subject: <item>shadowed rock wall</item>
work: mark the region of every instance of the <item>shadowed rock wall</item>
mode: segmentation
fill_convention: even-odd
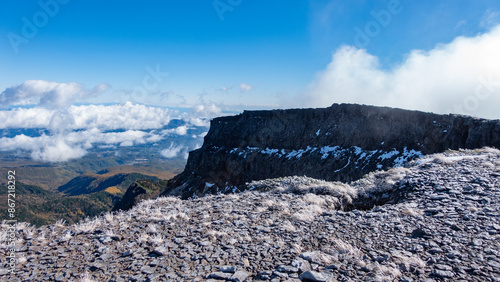
[[[421,155],[445,151],[446,149],[475,148],[486,146],[500,148],[500,120],[488,120],[456,115],[441,115],[416,111],[352,104],[335,104],[327,108],[260,111],[248,111],[236,116],[216,118],[212,120],[210,129],[201,148],[191,152],[184,172],[172,179],[161,195],[177,195],[185,198],[195,195],[203,195],[209,193],[225,193],[241,189],[247,181],[295,175],[304,175],[315,178],[348,182],[358,179],[368,172],[395,166],[399,166]]]

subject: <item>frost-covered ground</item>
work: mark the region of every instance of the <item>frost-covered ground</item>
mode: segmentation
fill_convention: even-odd
[[[111,213],[70,226],[61,223],[36,229],[25,224],[17,224],[15,236],[17,264],[14,274],[9,274],[7,262],[2,262],[1,280],[37,281],[41,280],[70,281],[148,281],[157,279],[161,281],[252,280],[295,281],[300,279],[314,281],[419,281],[428,280],[496,281],[500,280],[500,152],[494,148],[477,150],[453,151],[421,158],[404,167],[369,174],[364,178],[349,184],[322,181],[303,177],[291,177],[254,182],[249,184],[252,190],[237,194],[207,196],[188,200],[166,197],[145,201],[127,212]],[[7,225],[4,221],[0,238],[2,256],[6,255],[8,238]]]

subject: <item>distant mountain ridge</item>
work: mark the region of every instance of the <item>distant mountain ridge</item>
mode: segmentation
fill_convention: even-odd
[[[154,198],[159,195],[163,186],[167,183],[162,183],[162,181],[153,181],[146,179],[139,179],[131,184],[121,199],[115,205],[112,210],[114,211],[123,210],[127,210],[131,208],[142,200],[146,199],[150,199]]]
[[[102,191],[110,187],[118,187],[121,193],[125,193],[126,189],[135,181],[139,179],[146,179],[158,182],[159,178],[152,176],[136,173],[120,173],[115,175],[109,176],[90,173],[84,173],[58,188],[59,191],[67,195],[76,196],[74,195],[88,194]]]
[[[16,207],[17,212],[16,219],[20,221],[25,221],[37,226],[54,223],[62,219],[69,223],[75,223],[83,219],[96,216],[104,212],[111,211],[118,203],[122,203],[119,207],[135,204],[139,200],[146,198],[151,198],[158,195],[165,183],[156,176],[138,173],[125,173],[134,169],[130,167],[124,166],[111,168],[100,174],[86,172],[74,178],[67,183],[60,186],[58,192],[35,185],[31,185],[18,181],[16,183],[16,194],[22,195],[22,201],[18,201]],[[141,187],[146,187],[146,191],[138,193],[134,188],[137,183],[142,183]],[[168,176],[174,174],[167,171],[160,173],[156,171],[151,172],[160,175]],[[0,213],[4,218],[8,218],[7,209]],[[0,195],[0,199],[7,201],[7,194]],[[134,192],[132,200],[129,192],[125,193],[129,190]],[[0,188],[7,189],[4,184],[0,184]]]
[[[329,108],[258,111],[246,111],[239,115],[214,119],[200,149],[191,152],[184,172],[170,180],[161,195],[175,195],[184,198],[209,194],[225,193],[245,189],[245,183],[256,180],[296,175],[303,175],[324,180],[349,182],[360,178],[369,172],[403,164],[422,155],[440,152],[450,149],[492,147],[500,148],[500,121],[480,119],[461,115],[444,115],[384,107],[380,107],[352,104],[334,104]]]

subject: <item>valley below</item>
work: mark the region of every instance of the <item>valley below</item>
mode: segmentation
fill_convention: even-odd
[[[182,171],[184,164],[183,159],[173,160],[139,161],[139,162],[122,165],[112,159],[99,158],[69,162],[62,165],[54,165],[19,159],[14,162],[2,162],[3,166],[0,171],[5,176],[10,169],[16,171],[17,179],[16,191],[17,197],[17,220],[29,223],[36,226],[52,224],[59,220],[72,224],[88,217],[93,217],[105,212],[111,211],[122,198],[131,184],[140,179],[148,180],[152,182],[148,186],[155,187],[155,183],[159,185]],[[8,209],[1,209],[0,214],[3,218],[8,218]],[[2,193],[0,197],[0,201],[7,202],[7,193]],[[2,180],[0,187],[7,192],[6,181]]]

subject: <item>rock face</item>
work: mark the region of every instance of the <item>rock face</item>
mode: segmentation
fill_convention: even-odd
[[[162,195],[177,195],[185,198],[193,196],[230,192],[244,189],[245,183],[255,180],[296,175],[303,175],[320,179],[348,182],[358,179],[369,172],[403,164],[424,154],[442,152],[448,149],[491,147],[500,148],[500,121],[479,119],[465,116],[436,114],[390,108],[348,104],[335,104],[328,108],[261,111],[248,111],[236,116],[216,118],[212,120],[210,129],[201,148],[190,153],[185,171],[169,182]]]
[[[145,179],[141,180],[138,180],[132,183],[129,187],[124,195],[117,204],[113,207],[113,211],[123,210],[127,210],[136,204],[143,200],[151,199],[159,195],[161,191],[161,185],[157,182]]]

